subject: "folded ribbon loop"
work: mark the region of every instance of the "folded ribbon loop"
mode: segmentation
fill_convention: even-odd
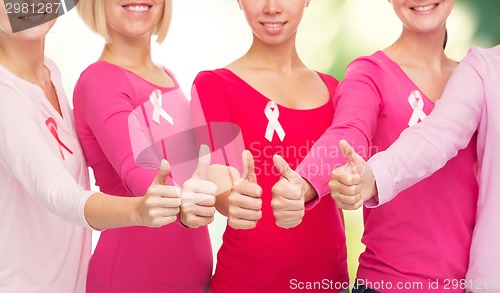
[[[150,101],[153,106],[152,120],[158,124],[160,124],[161,117],[163,118],[172,125],[174,125],[173,117],[169,115],[162,107],[162,95],[160,90],[156,89],[151,93],[151,94],[149,98]]]
[[[68,153],[73,154],[73,153],[60,139],[58,135],[57,128],[57,124],[55,120],[51,117],[45,121],[47,127],[58,143],[58,147],[62,158],[64,161],[65,159],[63,152],[63,147]]]
[[[416,124],[420,121],[424,120],[427,116],[423,111],[424,103],[421,93],[417,90],[413,90],[410,94],[408,98],[408,101],[413,110],[413,112],[409,121],[408,124],[410,127]]]
[[[275,102],[271,101],[269,101],[265,108],[264,112],[269,122],[268,123],[266,131],[265,137],[270,143],[272,140],[274,132],[276,132],[281,142],[283,141],[286,134],[283,128],[279,122],[278,119],[280,114],[279,111],[278,107]]]

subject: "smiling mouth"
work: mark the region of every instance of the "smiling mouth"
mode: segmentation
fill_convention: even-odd
[[[139,4],[129,4],[131,5],[127,5],[121,6],[124,8],[129,11],[134,12],[146,12],[150,10],[152,6],[151,5]]]
[[[419,12],[426,12],[431,10],[435,8],[440,4],[437,3],[433,3],[435,4],[431,4],[424,6],[415,7],[409,8],[412,10]]]
[[[33,22],[39,22],[43,18],[45,14],[43,13],[39,14],[34,14],[22,16],[19,16],[18,18],[24,21]]]
[[[278,29],[285,25],[288,22],[275,23],[277,22],[271,23],[262,22],[261,24],[265,26],[266,28],[273,29]]]

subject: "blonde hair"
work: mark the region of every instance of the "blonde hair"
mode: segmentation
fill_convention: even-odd
[[[107,32],[104,5],[104,0],[80,0],[77,5],[77,9],[82,19],[92,30],[105,38],[107,42],[111,41]],[[172,16],[172,0],[165,0],[163,14],[156,27],[153,32],[153,34],[158,36],[157,42],[161,44],[165,39],[169,29]]]

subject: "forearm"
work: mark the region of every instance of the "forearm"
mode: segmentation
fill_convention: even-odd
[[[85,204],[84,211],[85,217],[89,225],[96,230],[102,230],[111,228],[126,227],[130,226],[141,225],[140,221],[140,217],[138,214],[139,206],[141,202],[141,197],[128,197],[112,196],[102,193],[96,192],[89,197]]]

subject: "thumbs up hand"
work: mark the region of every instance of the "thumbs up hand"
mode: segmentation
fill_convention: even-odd
[[[192,228],[197,228],[212,223],[214,219],[216,198],[215,198],[217,187],[215,184],[207,180],[208,176],[208,171],[211,161],[210,149],[205,145],[201,145],[199,155],[198,165],[192,177],[184,183],[181,193],[181,200],[180,221],[186,226]]]
[[[305,194],[306,182],[299,174],[292,170],[286,161],[280,155],[274,155],[273,160],[275,166],[282,175],[281,179],[273,186],[272,191],[273,197],[271,203],[277,226],[284,228],[293,228],[301,223],[305,213]]]
[[[343,154],[347,158],[348,162],[347,164],[334,170],[333,170],[329,184],[332,196],[338,207],[347,210],[355,210],[359,208],[376,193],[376,188],[372,170],[368,163],[359,155],[356,153],[347,141],[341,140],[339,144]]]
[[[228,203],[229,207],[228,212],[228,225],[235,229],[252,229],[256,227],[258,220],[260,220],[262,216],[262,202],[261,198],[262,194],[262,188],[257,184],[257,180],[253,157],[249,151],[245,150],[242,155],[243,157],[244,173],[242,177],[235,185],[232,189],[228,197]]]
[[[162,160],[158,174],[148,189],[145,195],[140,200],[137,211],[138,219],[138,223],[143,226],[152,227],[160,227],[174,222],[179,212],[181,202],[179,198],[180,191],[178,187],[166,185],[167,178],[170,173],[170,166],[167,160]]]

